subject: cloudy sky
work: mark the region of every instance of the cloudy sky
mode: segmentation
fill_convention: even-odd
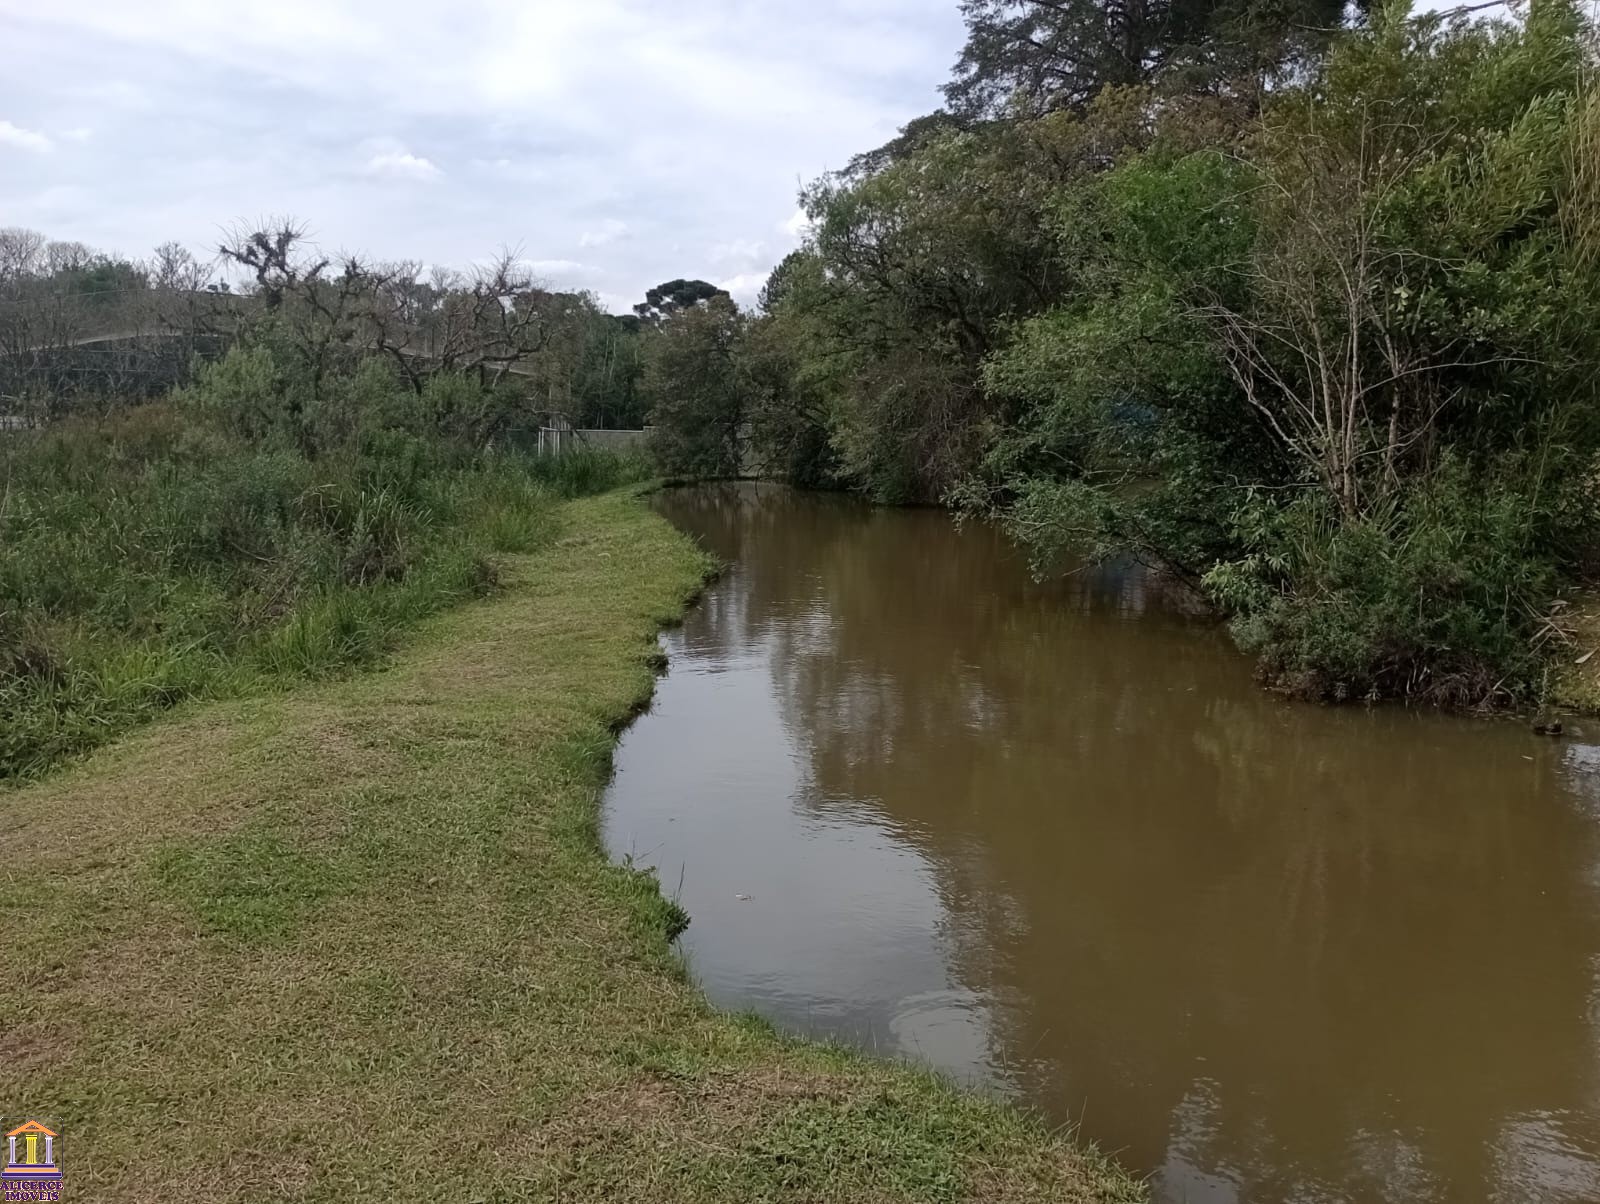
[[[626,310],[650,285],[676,276],[706,277],[747,302],[796,238],[798,185],[889,138],[909,118],[930,110],[963,38],[956,0],[242,0],[0,0],[0,226],[19,225],[136,256],[171,238],[206,253],[233,220],[289,213],[309,223],[321,248],[463,266],[512,245],[554,286],[594,290],[611,309]]]

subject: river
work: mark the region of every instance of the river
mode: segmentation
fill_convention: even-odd
[[[692,970],[716,1004],[759,1012],[785,1028],[920,1060],[1072,1124],[1151,1182],[1162,1204],[1600,1201],[1600,744],[1535,736],[1525,724],[1386,708],[1319,708],[1265,693],[1216,623],[1195,617],[1136,565],[1100,569],[1040,585],[998,532],[931,510],[895,510],[746,483],[668,491],[655,504],[731,567],[664,645],[671,660],[651,710],[625,733],[603,814],[610,853],[652,866],[692,917],[681,941]]]

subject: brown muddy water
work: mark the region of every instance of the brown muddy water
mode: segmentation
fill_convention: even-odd
[[[1265,694],[1216,625],[1184,617],[1138,569],[1102,570],[1039,586],[995,531],[955,527],[942,512],[879,510],[848,501],[743,484],[663,493],[658,507],[732,568],[664,644],[671,662],[652,709],[625,734],[605,812],[611,853],[653,866],[693,919],[682,940],[692,969],[717,1004],[757,1011],[784,1027],[923,1061],[1069,1122],[1151,1180],[1161,1202],[1600,1201],[1600,743],[1534,737],[1524,724],[1385,709],[1318,709]]]

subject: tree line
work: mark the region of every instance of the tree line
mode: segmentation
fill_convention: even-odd
[[[162,245],[146,260],[127,259],[16,227],[0,233],[0,410],[45,422],[83,408],[154,397],[189,379],[197,356],[213,358],[229,346],[270,337],[283,360],[306,370],[305,387],[315,396],[321,377],[369,355],[383,359],[406,387],[419,394],[434,375],[468,374],[503,399],[497,425],[536,423],[556,414],[580,427],[638,428],[645,418],[640,333],[646,318],[606,313],[592,294],[548,289],[508,251],[466,271],[346,254],[327,256],[313,249],[300,222],[285,220],[235,229],[203,260],[176,242]]]
[[[1423,14],[1399,5],[967,0],[968,40],[938,110],[804,191],[810,233],[769,278],[754,315],[706,301],[663,322],[645,371],[673,405],[656,413],[670,467],[726,473],[753,455],[769,472],[806,485],[854,489],[886,502],[938,502],[1003,522],[1045,572],[1078,558],[1133,554],[1189,581],[1219,607],[1272,683],[1318,698],[1413,697],[1465,706],[1535,700],[1564,631],[1564,597],[1586,576],[1596,547],[1597,371],[1600,356],[1600,96],[1594,89],[1596,28],[1569,0]]]

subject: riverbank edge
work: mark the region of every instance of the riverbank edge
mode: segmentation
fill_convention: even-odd
[[[1142,1200],[1142,1187],[1107,1159],[1015,1108],[961,1090],[926,1070],[781,1036],[760,1021],[713,1012],[667,939],[680,918],[652,877],[607,863],[598,838],[599,805],[618,733],[652,696],[660,626],[679,620],[706,580],[708,560],[629,490],[566,504],[551,546],[505,562],[503,591],[428,621],[385,670],[276,696],[208,705],[143,730],[4,800],[8,827],[0,889],[10,991],[0,996],[8,1069],[0,1107],[6,1117],[36,1116],[61,1134],[62,1164],[76,1199],[181,1190],[208,1200],[429,1199],[442,1193],[494,1200]]]
[[[1600,640],[1600,587],[1591,584],[1574,593],[1559,620],[1559,628],[1562,638],[1556,642],[1550,656],[1545,700],[1548,706],[1566,714],[1590,717],[1600,716]]]

